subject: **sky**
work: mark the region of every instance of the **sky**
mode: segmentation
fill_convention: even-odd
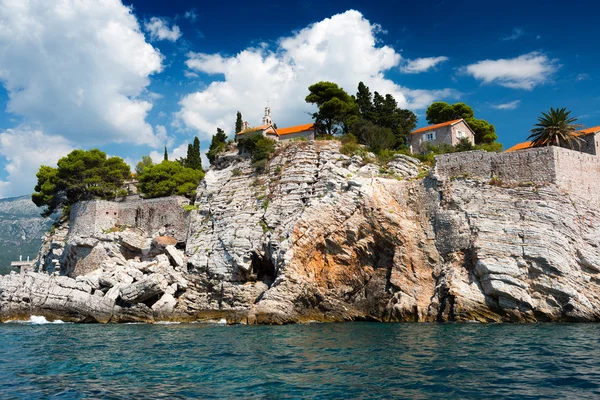
[[[175,0],[0,0],[0,198],[32,193],[39,165],[52,165],[75,148],[99,148],[111,156],[122,156],[132,167],[145,154],[160,162],[166,145],[172,159],[185,155],[187,145],[197,135],[205,152],[217,127],[224,129],[232,138],[237,110],[252,125],[260,125],[265,106],[271,106],[273,121],[280,127],[311,122],[312,106],[304,102],[308,86],[319,81],[334,81],[353,95],[360,80],[373,91],[393,95],[401,107],[413,110],[419,117],[418,127],[426,126],[425,110],[433,101],[464,102],[474,108],[476,117],[492,122],[505,149],[525,139],[540,113],[552,107],[567,107],[585,127],[600,125],[600,54],[598,50],[600,5],[592,1],[464,1],[282,1],[272,0],[207,2]]]

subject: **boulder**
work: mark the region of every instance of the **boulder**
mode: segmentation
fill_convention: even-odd
[[[146,241],[144,237],[133,232],[129,231],[121,232],[121,244],[128,249],[141,252],[145,247]]]
[[[151,274],[141,280],[126,286],[121,289],[121,298],[125,301],[133,304],[143,302],[159,294],[164,293],[168,286],[168,280],[161,274]]]
[[[165,249],[168,256],[175,267],[180,267],[184,266],[185,263],[184,256],[183,252],[177,249],[172,245],[168,245]]]

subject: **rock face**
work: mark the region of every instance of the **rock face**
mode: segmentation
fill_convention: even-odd
[[[86,322],[226,319],[231,323],[276,323],[359,320],[394,321],[596,321],[600,319],[600,211],[552,186],[499,187],[483,181],[465,179],[447,180],[435,176],[416,160],[399,154],[384,167],[369,163],[370,155],[349,157],[339,153],[339,142],[291,142],[279,146],[265,173],[255,173],[248,159],[233,151],[218,158],[200,186],[184,243],[164,235],[164,230],[142,234],[135,229],[67,238],[60,257],[60,274],[50,275],[44,271],[0,278],[0,321],[34,315]],[[56,250],[47,245],[43,259]]]

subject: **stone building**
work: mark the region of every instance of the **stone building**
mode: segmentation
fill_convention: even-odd
[[[581,146],[575,146],[574,150],[594,155],[600,155],[600,126],[594,126],[596,127],[587,128],[579,131],[575,134],[582,139]],[[507,152],[512,152],[514,151],[528,149],[532,147],[532,142],[529,141],[525,142],[519,143],[510,148],[505,151]]]
[[[262,125],[254,127],[250,127],[247,121],[243,122],[242,130],[236,133],[236,140],[253,136],[257,134],[260,134],[276,141],[284,141],[293,139],[304,138],[310,140],[314,140],[315,134],[314,124],[312,123],[282,128],[277,128],[275,124],[273,124],[270,107],[265,107],[265,115],[263,116]]]
[[[475,134],[464,119],[458,119],[418,129],[412,132],[408,139],[409,150],[413,153],[420,153],[426,150],[427,145],[438,146],[444,144],[454,146],[458,144],[461,139],[466,138],[473,144],[475,143]]]

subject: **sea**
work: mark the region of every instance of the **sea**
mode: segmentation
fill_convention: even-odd
[[[600,324],[417,324],[351,323],[262,326],[226,325],[221,321],[199,324],[128,324],[116,325],[49,323],[42,317],[34,317],[28,322],[0,324],[0,399],[120,399],[237,398],[276,399],[282,398],[349,399],[389,398],[408,399],[600,399]]]

